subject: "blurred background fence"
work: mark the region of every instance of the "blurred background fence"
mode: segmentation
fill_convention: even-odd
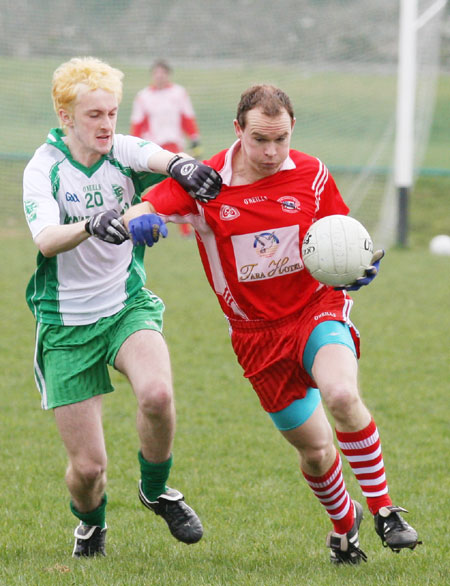
[[[242,0],[87,0],[60,2],[53,0],[0,0],[0,132],[0,200],[11,229],[22,227],[21,184],[22,169],[36,148],[44,142],[49,129],[57,124],[50,97],[51,74],[58,64],[74,56],[94,55],[125,71],[125,90],[118,123],[118,132],[128,133],[131,104],[136,92],[149,82],[149,66],[155,58],[167,58],[174,68],[174,80],[188,88],[198,118],[205,158],[230,145],[234,138],[232,123],[240,93],[254,82],[276,83],[292,97],[297,119],[292,146],[321,158],[332,171],[353,215],[365,223],[378,245],[389,246],[395,239],[397,206],[393,179],[399,19],[399,2],[390,0],[285,0],[281,2]],[[417,55],[417,96],[415,108],[415,174],[450,174],[448,124],[442,117],[450,116],[450,106],[442,104],[436,118],[436,92],[440,82],[448,83],[450,72],[450,19],[448,6],[441,6],[418,32]],[[427,13],[440,3],[435,0],[418,0],[419,14]]]

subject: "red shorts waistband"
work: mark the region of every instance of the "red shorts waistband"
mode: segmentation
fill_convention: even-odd
[[[230,325],[233,330],[242,331],[254,331],[275,328],[281,327],[298,319],[302,313],[302,311],[298,311],[294,313],[275,320],[251,320],[235,319],[227,317]]]

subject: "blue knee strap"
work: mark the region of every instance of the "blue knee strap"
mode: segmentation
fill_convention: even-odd
[[[339,344],[344,345],[350,348],[356,356],[356,348],[348,325],[342,322],[336,321],[324,321],[317,325],[312,332],[305,347],[303,355],[303,366],[310,376],[312,376],[312,368],[315,357],[319,349],[324,346],[330,344]]]
[[[282,431],[287,431],[295,428],[303,424],[312,414],[321,400],[319,390],[316,388],[308,387],[305,398],[293,401],[289,406],[277,412],[269,414],[276,427]]]
[[[316,354],[321,347],[330,344],[339,344],[344,345],[350,348],[356,356],[356,348],[348,325],[342,322],[336,321],[324,321],[317,325],[312,332],[305,347],[303,355],[303,365],[308,374],[312,377],[312,368]],[[282,431],[287,431],[295,428],[306,422],[312,414],[321,400],[319,389],[310,387],[307,391],[305,398],[293,401],[290,405],[282,410],[275,413],[269,413],[272,420],[278,429]]]

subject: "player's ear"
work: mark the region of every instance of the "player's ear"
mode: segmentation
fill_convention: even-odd
[[[294,117],[291,122],[291,131],[293,131],[296,121],[296,118]]]
[[[240,139],[242,135],[243,131],[238,122],[237,119],[234,119],[233,123],[236,136]]]
[[[71,125],[73,120],[73,118],[71,114],[65,110],[61,108],[59,111],[59,116],[61,123],[63,127],[67,127]]]

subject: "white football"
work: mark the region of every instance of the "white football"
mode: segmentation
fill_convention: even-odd
[[[362,224],[354,218],[342,215],[332,215],[320,219],[311,225],[303,240],[302,249],[303,262],[311,275],[320,282],[332,286],[347,286],[365,274],[366,269],[370,266],[373,253],[373,245],[372,240],[368,232]]]
[[[450,255],[450,235],[441,234],[436,236],[432,238],[430,242],[429,247],[431,253],[437,255]]]

